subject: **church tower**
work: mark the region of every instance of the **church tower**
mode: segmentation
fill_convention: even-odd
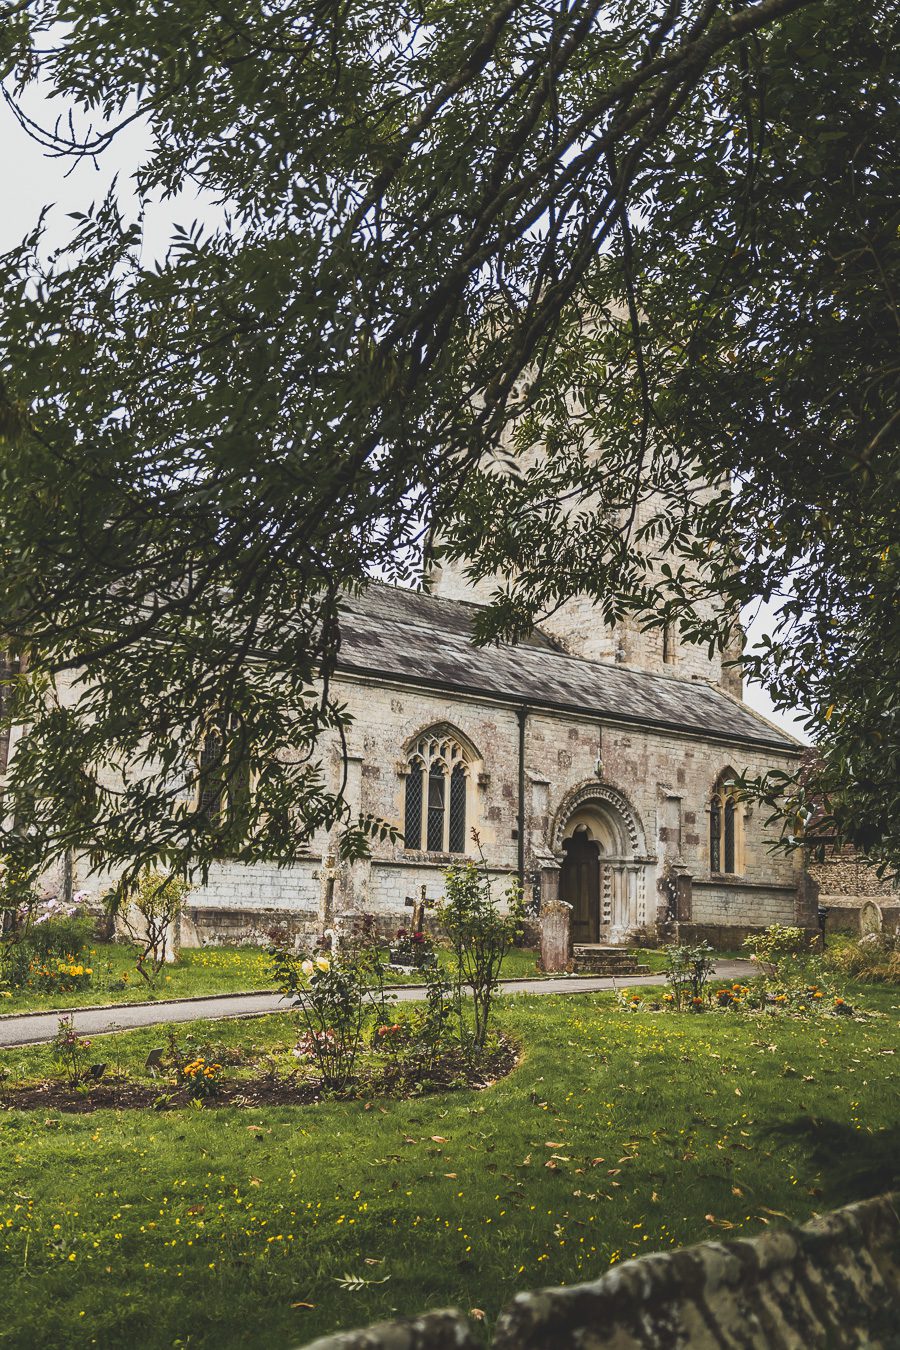
[[[643,631],[635,621],[628,619],[613,626],[606,624],[593,598],[577,594],[539,625],[540,629],[555,639],[563,650],[579,658],[660,674],[687,681],[704,681],[741,700],[743,696],[743,677],[739,663],[743,646],[743,629],[736,623],[730,644],[723,653],[709,656],[706,648],[681,641],[674,625]],[[435,596],[481,605],[488,603],[498,583],[492,577],[472,582],[466,574],[466,562],[446,560],[433,565],[427,577],[427,589]],[[642,510],[648,514],[653,508],[652,503],[645,503]]]

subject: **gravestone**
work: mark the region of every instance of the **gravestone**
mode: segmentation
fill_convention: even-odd
[[[859,912],[859,927],[861,935],[880,934],[883,926],[883,918],[880,906],[872,900],[865,900],[861,906]]]
[[[572,959],[570,934],[572,906],[565,901],[557,900],[542,906],[540,918],[540,935],[541,967],[546,973],[560,973],[571,969]]]
[[[145,1071],[154,1077],[158,1076],[162,1066],[162,1062],[165,1052],[165,1047],[157,1047],[150,1050],[145,1062]]]
[[[408,897],[404,901],[405,906],[412,909],[412,931],[414,935],[422,936],[424,929],[425,913],[427,908],[433,908],[436,902],[427,898],[427,887],[423,884],[419,899]]]

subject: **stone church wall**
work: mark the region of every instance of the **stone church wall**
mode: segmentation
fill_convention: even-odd
[[[723,770],[758,772],[791,760],[777,752],[718,743],[693,732],[662,731],[574,713],[528,710],[525,749],[525,863],[529,893],[544,870],[558,868],[571,793],[596,786],[612,793],[633,822],[632,875],[640,900],[640,921],[652,927],[667,910],[671,878],[690,879],[690,912],[680,916],[695,925],[734,930],[800,920],[800,859],[770,852],[761,810],[743,812],[741,866],[736,877],[712,876],[709,870],[709,799],[714,784]],[[450,695],[343,674],[333,684],[351,716],[345,792],[352,814],[371,814],[402,828],[408,755],[417,735],[440,724],[454,729],[470,749],[467,832],[474,826],[502,891],[518,864],[519,726],[515,707],[472,695]],[[429,899],[443,894],[443,873],[460,855],[407,851],[401,842],[375,841],[371,860],[333,867],[338,837],[320,833],[311,842],[310,855],[290,867],[221,863],[187,901],[200,941],[265,941],[270,930],[285,928],[306,941],[322,925],[333,878],[333,914],[378,913],[386,930],[402,926],[409,913],[403,901],[426,885]],[[329,786],[338,787],[345,769],[337,742],[323,745],[323,763]],[[96,889],[99,883],[76,871],[75,886]]]
[[[771,853],[760,813],[750,811],[743,823],[742,871],[735,879],[710,875],[708,857],[708,804],[713,784],[724,769],[762,771],[779,759],[769,751],[720,744],[699,738],[542,710],[528,712],[526,739],[526,870],[533,872],[536,858],[560,855],[563,802],[573,788],[594,783],[610,786],[630,804],[639,827],[646,879],[646,923],[654,924],[666,901],[657,884],[670,869],[692,877],[692,925],[709,929],[741,930],[798,921],[799,859]],[[404,816],[406,748],[420,732],[442,723],[456,729],[478,752],[471,774],[467,830],[476,827],[501,892],[518,866],[518,724],[514,708],[466,697],[386,686],[374,680],[342,678],[339,692],[354,720],[350,741],[346,791],[352,812],[371,813],[400,827]],[[294,912],[301,931],[314,930],[323,892],[322,859],[335,852],[337,841],[324,835],[313,840],[313,856],[292,868],[220,864],[189,903],[204,939],[230,931],[253,940]],[[459,855],[411,852],[390,841],[374,844],[372,860],[337,869],[334,901],[335,913],[378,913],[385,931],[403,926],[409,914],[404,899],[418,895],[423,883],[431,900],[443,895],[443,872]],[[337,745],[324,753],[334,787],[342,770]],[[222,916],[235,911],[233,923]]]
[[[609,785],[631,804],[641,834],[648,879],[647,921],[653,923],[663,902],[655,884],[669,866],[694,877],[694,922],[720,926],[761,927],[773,922],[798,922],[797,889],[801,873],[799,857],[769,853],[771,837],[763,828],[762,813],[750,811],[743,823],[742,871],[734,880],[710,876],[708,853],[708,804],[713,785],[724,769],[758,772],[788,759],[762,749],[723,745],[693,736],[618,725],[610,721],[542,710],[529,712],[526,735],[526,869],[531,873],[537,860],[559,850],[560,840],[553,837],[564,798],[577,786],[594,783]],[[341,694],[355,720],[350,749],[354,768],[347,783],[352,807],[401,823],[404,809],[404,747],[420,732],[437,723],[455,727],[477,750],[467,825],[478,828],[487,859],[506,876],[517,866],[518,768],[518,724],[514,709],[469,697],[453,697],[341,678]],[[442,893],[442,873],[454,855],[409,853],[399,844],[381,843],[374,847],[372,862],[341,888],[341,904],[348,909],[388,910],[401,915],[405,898],[427,883],[429,895]]]

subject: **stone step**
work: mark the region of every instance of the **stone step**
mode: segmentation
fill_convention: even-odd
[[[626,949],[598,944],[575,943],[573,949],[573,966],[575,973],[614,977],[618,976],[647,974],[650,970],[647,966],[640,964],[636,956]]]

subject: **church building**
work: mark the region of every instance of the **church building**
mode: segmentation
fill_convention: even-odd
[[[729,781],[738,773],[792,767],[803,748],[743,703],[739,667],[678,642],[673,632],[606,627],[588,601],[571,600],[525,642],[477,649],[471,639],[474,616],[482,596],[458,567],[433,571],[427,593],[372,583],[362,596],[345,600],[334,693],[352,715],[346,794],[352,813],[371,813],[398,826],[402,842],[374,842],[370,859],[345,865],[335,861],[333,840],[324,834],[289,868],[219,862],[187,904],[198,941],[269,941],[273,933],[310,939],[327,924],[339,929],[361,915],[373,915],[386,935],[409,924],[408,898],[440,899],[447,865],[474,856],[473,829],[501,889],[518,874],[533,914],[560,899],[570,904],[574,943],[616,945],[655,936],[660,926],[683,941],[707,939],[723,948],[735,946],[747,932],[775,922],[815,927],[815,911],[800,855],[774,851],[762,809],[738,800]],[[336,745],[325,753],[336,783],[343,766]]]

